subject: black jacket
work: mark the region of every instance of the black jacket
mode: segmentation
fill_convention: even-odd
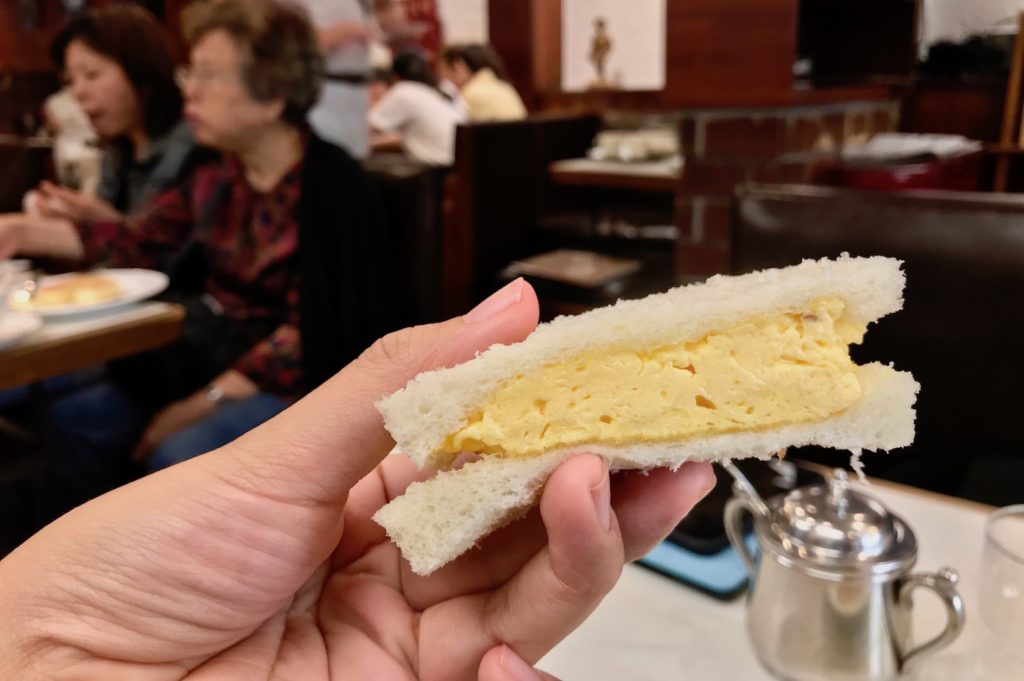
[[[299,206],[300,316],[304,377],[307,390],[317,386],[355,358],[376,339],[402,325],[405,316],[398,292],[398,252],[388,232],[387,223],[375,189],[360,165],[341,148],[311,134],[303,167],[302,190]]]
[[[399,299],[396,254],[376,191],[360,165],[343,150],[310,133],[303,164],[300,197],[298,205],[299,329],[302,346],[303,390],[312,390],[345,366],[380,337],[402,325],[406,317]],[[202,296],[206,265],[199,241],[194,236],[168,268],[172,283],[169,298],[185,305],[186,315],[180,340],[165,348],[112,363],[107,373],[140,404],[155,411],[200,389],[230,367],[245,352],[274,329],[281,320],[264,320],[247,323],[232,322],[210,308]],[[213,212],[198,217],[193,234],[202,234],[212,219]]]

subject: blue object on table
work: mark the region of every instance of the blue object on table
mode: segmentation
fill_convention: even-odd
[[[733,598],[743,591],[748,582],[748,575],[742,560],[731,545],[714,554],[704,555],[690,551],[670,541],[663,541],[649,553],[636,562],[640,565],[682,582],[714,597],[726,600]],[[746,537],[746,544],[754,556],[757,552],[756,538],[749,533]]]

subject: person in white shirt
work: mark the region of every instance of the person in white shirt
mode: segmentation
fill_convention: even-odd
[[[321,137],[343,148],[356,158],[366,157],[369,145],[366,117],[369,105],[367,86],[370,82],[371,65],[384,54],[390,63],[390,51],[386,45],[416,38],[423,30],[407,21],[402,4],[390,0],[298,0],[299,4],[306,9],[317,30],[318,41],[324,54],[325,70],[321,96],[309,117],[310,125]]]
[[[372,147],[379,150],[398,142],[407,155],[425,164],[443,166],[452,164],[454,160],[455,132],[458,125],[467,121],[451,98],[440,90],[437,80],[424,57],[415,51],[397,55],[392,66],[393,84],[371,108],[368,119],[372,134]]]

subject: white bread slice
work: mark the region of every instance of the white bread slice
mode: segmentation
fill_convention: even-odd
[[[860,366],[857,374],[864,390],[861,400],[845,412],[820,422],[793,425],[762,431],[729,433],[664,444],[646,443],[621,448],[596,446],[551,451],[536,457],[523,459],[483,457],[456,470],[442,471],[426,482],[416,483],[377,512],[373,519],[383,526],[417,574],[427,575],[462,554],[488,533],[525,513],[536,501],[543,484],[558,465],[573,454],[584,451],[605,457],[611,470],[677,468],[684,462],[741,458],[766,459],[787,446],[817,445],[852,450],[890,450],[911,444],[914,436],[914,404],[919,386],[910,375],[879,364]]]
[[[843,298],[850,321],[865,325],[901,308],[905,279],[899,260],[884,257],[854,258],[845,256],[835,260],[805,261],[796,266],[732,277],[716,276],[704,283],[681,287],[638,300],[623,301],[573,317],[561,317],[538,327],[525,341],[512,345],[496,345],[463,365],[422,373],[402,389],[380,401],[377,405],[399,449],[421,467],[437,466],[431,455],[449,434],[457,430],[511,373],[527,374],[547,364],[603,347],[652,348],[699,338],[712,331],[728,328],[752,317],[799,310],[807,303],[825,295]]]
[[[509,375],[528,372],[583,351],[609,347],[653,348],[697,338],[756,316],[796,310],[822,295],[842,297],[851,320],[865,325],[901,307],[904,278],[899,261],[886,258],[852,258],[844,256],[837,260],[806,261],[797,266],[736,277],[714,277],[704,284],[690,286],[542,325],[521,344],[493,347],[464,365],[423,373],[399,391],[377,403],[400,450],[423,468],[433,464],[432,453]],[[613,470],[676,467],[690,460],[719,460],[747,457],[767,458],[785,447],[812,444],[851,450],[890,450],[910,444],[914,433],[914,404],[918,386],[910,375],[876,364],[857,368],[863,392],[859,401],[840,414],[818,422],[700,437],[668,443],[640,443],[629,446],[589,445],[546,452],[536,457],[515,459],[485,456],[456,470],[443,471],[427,482],[412,484],[405,493],[379,510],[373,518],[384,527],[417,574],[428,574],[462,554],[485,535],[524,513],[536,500],[541,487],[558,464],[582,450],[604,456]]]

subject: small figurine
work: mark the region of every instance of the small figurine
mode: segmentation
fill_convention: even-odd
[[[613,42],[607,30],[607,21],[602,17],[597,17],[594,21],[594,33],[591,43],[589,60],[597,72],[597,79],[591,87],[604,88],[610,85],[605,73],[606,65],[608,58],[613,46]]]

